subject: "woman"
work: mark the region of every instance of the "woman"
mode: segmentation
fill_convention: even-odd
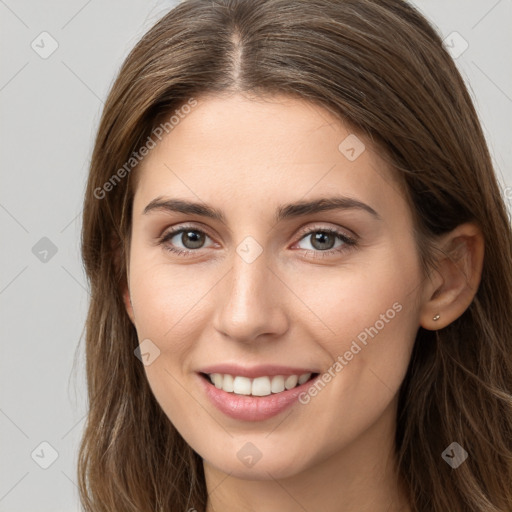
[[[157,23],[129,54],[108,97],[95,144],[84,207],[83,256],[91,287],[86,353],[90,408],[79,459],[80,496],[87,511],[296,511],[512,511],[512,322],[511,228],[478,119],[464,83],[438,35],[415,9],[401,0],[217,0],[213,2],[185,0]]]

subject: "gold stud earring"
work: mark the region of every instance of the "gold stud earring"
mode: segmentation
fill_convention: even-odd
[[[433,317],[433,321],[436,321],[440,319],[440,315],[438,314],[437,314]]]

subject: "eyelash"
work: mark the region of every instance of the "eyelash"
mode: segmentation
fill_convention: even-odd
[[[313,255],[313,258],[324,258],[329,256],[338,255],[349,250],[357,245],[357,240],[346,235],[342,232],[330,227],[314,227],[300,233],[299,242],[308,236],[312,234],[320,232],[334,235],[343,242],[343,245],[335,249],[322,250],[317,250],[301,249],[307,253]],[[163,246],[165,250],[183,257],[189,257],[191,253],[198,252],[201,248],[193,250],[178,249],[167,244],[168,241],[178,234],[188,231],[192,231],[197,233],[201,233],[211,238],[206,232],[193,226],[182,225],[172,230],[167,232],[158,240],[158,244]]]

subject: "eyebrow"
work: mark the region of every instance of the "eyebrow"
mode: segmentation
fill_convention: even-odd
[[[350,197],[342,196],[335,196],[308,201],[302,201],[281,205],[277,208],[274,218],[275,223],[285,220],[331,210],[359,210],[364,211],[372,215],[376,220],[382,220],[381,216],[370,206],[360,201]],[[206,217],[226,223],[226,218],[222,210],[217,209],[205,203],[199,203],[177,198],[165,198],[160,196],[151,201],[145,208],[143,212],[144,215],[156,210],[161,210],[186,214],[193,214]]]

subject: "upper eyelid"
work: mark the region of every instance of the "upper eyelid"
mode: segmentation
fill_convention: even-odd
[[[307,225],[307,224],[299,229],[297,235],[301,239],[305,236],[307,236],[313,232],[325,230],[330,231],[334,231],[339,235],[343,235],[348,238],[353,239],[358,239],[359,237],[352,230],[339,226],[334,226],[326,224],[319,224]],[[197,231],[202,232],[207,235],[210,239],[214,238],[206,228],[196,226],[198,225],[184,223],[171,228],[167,231],[164,231],[160,237],[161,240],[167,238],[172,238],[177,235],[188,229],[192,231]],[[347,230],[350,234],[343,232]]]
[[[202,232],[211,238],[213,237],[206,228],[202,227],[198,227],[195,225],[190,225],[186,224],[180,224],[174,227],[164,230],[159,239],[167,238],[169,236],[173,237],[182,232],[186,230]]]
[[[325,230],[330,231],[334,231],[339,234],[343,234],[348,238],[359,238],[353,231],[341,226],[323,225],[318,224],[318,225],[313,224],[311,227],[307,225],[299,229],[298,235],[306,235],[312,232]]]

